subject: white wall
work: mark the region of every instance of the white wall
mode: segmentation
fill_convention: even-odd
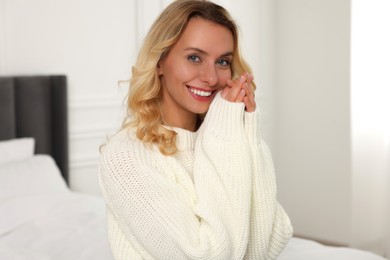
[[[388,256],[390,251],[390,225],[388,220],[390,211],[389,186],[390,125],[388,121],[390,85],[389,80],[390,54],[389,50],[390,38],[387,32],[389,23],[389,1],[383,0],[367,1],[359,0],[329,0],[269,0],[268,3],[273,4],[274,23],[270,23],[276,35],[270,42],[274,44],[274,76],[270,82],[275,87],[274,94],[275,109],[274,142],[272,147],[277,175],[279,198],[292,219],[295,234],[327,242],[352,246]]]
[[[121,105],[127,87],[118,88],[118,80],[128,79],[130,75],[130,66],[134,59],[136,52],[137,41],[135,25],[135,1],[117,0],[113,1],[103,0],[99,1],[75,0],[70,1],[52,0],[29,1],[25,0],[0,0],[0,56],[0,75],[63,74],[68,75],[69,125],[70,151],[70,185],[75,190],[97,194],[99,190],[97,184],[97,160],[99,155],[98,148],[105,140],[105,135],[116,131],[122,118]]]
[[[275,24],[276,66],[275,70],[276,100],[276,144],[273,148],[274,158],[278,180],[278,187],[280,199],[292,219],[295,233],[300,235],[346,245],[350,238],[351,203],[350,112],[349,66],[349,46],[350,4],[348,0],[277,0],[275,10]]]

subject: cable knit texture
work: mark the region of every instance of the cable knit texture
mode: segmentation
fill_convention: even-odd
[[[276,199],[276,187],[272,160],[268,148],[257,136],[256,114],[244,112],[244,104],[227,102],[218,93],[211,105],[203,123],[196,133],[177,128],[172,128],[177,134],[177,146],[179,150],[174,156],[163,156],[155,146],[147,146],[135,137],[134,130],[128,129],[123,130],[114,136],[103,149],[101,156],[99,180],[103,195],[107,203],[109,240],[115,259],[153,259],[158,260],[205,259],[235,260],[244,259],[258,260],[265,259],[276,259],[287,243],[292,234],[292,228],[288,217]]]

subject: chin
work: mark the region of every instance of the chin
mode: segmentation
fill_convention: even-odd
[[[208,110],[210,106],[210,104],[203,104],[200,106],[196,107],[193,111],[194,113],[198,114],[202,115],[200,114],[205,114]]]

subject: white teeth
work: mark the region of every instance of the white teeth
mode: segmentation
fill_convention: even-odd
[[[198,90],[190,88],[190,91],[195,94],[199,96],[209,96],[213,93],[211,92]]]

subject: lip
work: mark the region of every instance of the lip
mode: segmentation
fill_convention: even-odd
[[[212,90],[208,89],[200,88],[187,85],[186,86],[188,90],[188,91],[193,98],[201,102],[208,102],[212,101],[214,97],[217,92],[216,90]],[[207,92],[211,92],[213,93],[209,96],[201,96],[197,95],[190,90],[192,89]]]

